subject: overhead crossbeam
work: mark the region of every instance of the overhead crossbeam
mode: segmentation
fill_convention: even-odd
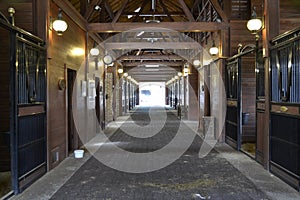
[[[163,28],[181,32],[211,32],[228,29],[229,25],[228,23],[220,22],[172,22],[150,23],[127,23],[123,22],[125,23],[92,23],[88,24],[88,31],[91,32],[105,33],[122,32],[134,29],[151,28]]]

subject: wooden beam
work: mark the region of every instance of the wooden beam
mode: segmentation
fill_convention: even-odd
[[[216,1],[218,0],[209,0],[213,6],[214,8],[220,16],[224,22],[228,22],[228,18],[224,11],[223,10],[220,6],[218,2]]]
[[[170,21],[173,22],[174,20],[171,16],[167,8],[163,2],[163,0],[159,0],[160,3],[163,9],[164,13],[166,13]]]
[[[82,16],[86,13],[88,5],[86,0],[80,0],[80,13]]]
[[[216,22],[172,22],[150,23],[127,23],[123,22],[125,23],[89,23],[88,28],[89,32],[110,32],[108,33],[117,32],[121,32],[128,31],[133,29],[150,28],[161,28],[170,29],[175,31],[186,32],[210,32],[227,29],[229,27],[228,23],[220,22],[222,23]]]
[[[65,14],[69,16],[71,20],[75,23],[82,29],[85,31],[87,31],[87,22],[73,6],[69,1],[53,0],[53,1],[58,7],[62,9]]]
[[[194,22],[195,20],[191,12],[185,3],[184,0],[178,0],[178,1],[180,4],[183,10],[187,17],[190,22]]]
[[[88,33],[89,36],[98,44],[102,43],[103,41],[103,40],[98,34],[94,33]]]
[[[160,62],[146,61],[142,62],[138,61],[139,62],[122,62],[122,65],[125,67],[135,67],[145,65],[155,65],[159,64],[160,65],[172,66],[176,67],[175,66],[179,67],[184,65],[184,62],[179,61],[177,62],[172,62],[166,61]],[[152,67],[151,69],[153,69]]]
[[[130,70],[130,75],[148,75],[159,76],[174,75],[175,72],[176,74],[177,70],[171,69],[167,70],[163,70],[159,69],[151,71],[147,71],[143,70],[144,71],[140,70],[142,71],[136,71],[135,68],[134,68]]]
[[[110,5],[109,5],[108,1],[104,1],[104,5],[106,10],[108,14],[112,21],[114,18],[114,14],[112,10]]]
[[[201,0],[195,0],[191,10],[191,12],[193,12],[195,8],[199,5],[200,1]]]
[[[102,1],[103,0],[92,0],[87,9],[86,14],[85,12],[84,17],[87,21],[89,20],[91,16],[94,11],[94,7],[97,5],[100,5]]]
[[[153,72],[151,73],[156,73],[160,72],[167,73],[173,72],[173,73],[177,71],[181,71],[182,70],[182,66],[172,66],[174,67],[168,66],[161,66],[157,68],[148,68],[141,66],[134,68],[130,68],[130,72],[137,74],[144,74],[146,71],[146,73]],[[155,71],[158,70],[160,71]]]
[[[124,50],[139,49],[143,48],[144,49],[175,49],[200,49],[202,48],[200,44],[196,42],[153,42],[155,43],[147,42],[118,42],[114,43],[105,43],[104,45],[105,49],[109,50],[120,49]]]
[[[133,55],[126,56],[128,55],[124,55],[117,59],[120,60],[181,60],[185,59],[177,55],[155,55],[147,54],[149,55],[145,54],[147,55],[141,55],[137,56]]]
[[[138,18],[143,11],[146,6],[147,3],[151,1],[145,0],[144,0],[139,11],[139,12],[136,13],[135,11],[134,14],[131,15],[135,17],[133,19],[132,22],[136,22],[138,19]]]
[[[128,2],[128,0],[123,0],[123,3],[121,7],[116,14],[112,22],[112,23],[116,23],[124,10]]]
[[[132,12],[126,11],[128,12],[124,12],[121,14],[125,16],[129,15],[133,15],[133,16],[137,15],[141,17],[154,17],[152,16],[159,17],[167,17],[168,15],[166,13],[162,12],[158,12],[154,13],[150,12],[145,13],[141,13],[142,7],[140,11],[141,12],[136,13],[138,12]],[[169,12],[170,16],[185,16],[185,13],[183,12]]]

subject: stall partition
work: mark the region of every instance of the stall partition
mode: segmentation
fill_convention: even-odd
[[[0,113],[0,148],[1,152],[0,157],[0,174],[5,176],[6,183],[0,185],[2,193],[0,197],[11,191],[17,194],[46,172],[46,101],[47,85],[46,50],[44,41],[37,37],[11,24],[8,20],[0,19],[0,28],[1,40],[0,44],[1,54],[1,77],[0,79],[1,83],[0,96],[1,100]]]
[[[244,152],[255,159],[256,155],[256,103],[256,57],[255,48],[250,47],[246,49],[238,54],[228,59],[226,64],[225,75],[227,103],[227,109],[225,126],[226,134],[225,141],[230,145],[235,148]]]
[[[300,28],[298,28],[276,37],[272,40],[271,57],[271,91],[270,142],[270,170],[278,176],[300,191],[300,111]]]

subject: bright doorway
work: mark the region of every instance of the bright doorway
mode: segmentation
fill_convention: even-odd
[[[140,106],[165,106],[165,82],[140,82],[139,85],[139,93],[140,101],[139,99]]]

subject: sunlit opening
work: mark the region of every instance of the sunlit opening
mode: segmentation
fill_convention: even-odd
[[[165,83],[163,82],[140,82],[139,85],[139,100],[140,106],[165,106]]]

